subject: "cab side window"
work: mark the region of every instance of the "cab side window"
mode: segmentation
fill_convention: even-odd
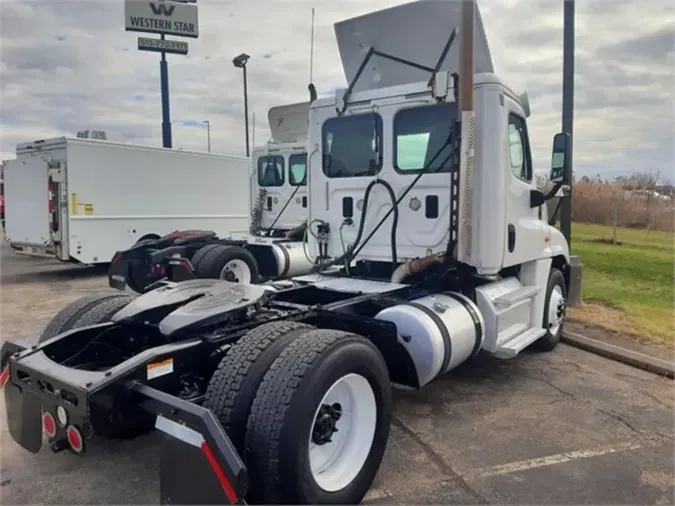
[[[277,155],[271,156],[263,156],[258,159],[258,184],[262,187],[276,187],[283,186],[284,182],[284,157]]]
[[[525,119],[512,113],[509,116],[508,129],[509,151],[509,161],[511,170],[514,176],[519,179],[528,182],[532,182],[533,174],[531,157],[526,125]]]
[[[306,172],[307,160],[307,153],[301,154],[294,154],[289,157],[289,183],[293,186],[306,186],[307,184]]]

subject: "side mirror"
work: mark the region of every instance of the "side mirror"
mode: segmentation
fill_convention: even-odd
[[[553,141],[552,159],[550,175],[550,180],[555,183],[561,183],[565,181],[566,175],[571,173],[571,139],[569,134],[563,132],[555,135]]]

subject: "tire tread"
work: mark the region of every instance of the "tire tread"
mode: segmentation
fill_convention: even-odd
[[[262,381],[252,405],[247,425],[245,454],[252,480],[256,487],[252,492],[257,502],[280,504],[287,502],[284,497],[279,477],[283,459],[281,452],[281,433],[287,422],[287,413],[303,380],[314,364],[327,350],[343,339],[352,338],[364,339],[357,335],[347,332],[330,329],[319,329],[306,334],[286,347],[272,365]]]
[[[73,329],[77,323],[86,313],[105,301],[118,298],[131,297],[127,294],[118,292],[105,292],[82,297],[70,303],[60,310],[49,322],[43,330],[38,339],[38,344],[57,335]]]
[[[291,321],[281,321],[264,324],[250,331],[238,341],[220,362],[211,379],[206,390],[204,404],[211,409],[237,449],[243,454],[246,425],[250,410],[251,404],[256,393],[258,385],[247,385],[261,356],[282,337],[292,332],[303,329],[310,330],[315,328],[307,324]],[[251,386],[255,389],[250,391]]]

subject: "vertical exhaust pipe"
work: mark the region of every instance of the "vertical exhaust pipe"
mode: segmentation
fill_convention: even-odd
[[[474,92],[473,88],[475,67],[474,62],[475,16],[475,0],[462,0],[459,49],[460,53],[459,58],[459,93],[460,109],[462,113],[474,110]]]
[[[459,108],[461,116],[461,138],[459,172],[459,209],[458,245],[455,255],[458,261],[472,265],[476,253],[473,248],[473,190],[475,174],[475,148],[476,132],[474,102],[474,74],[475,70],[474,55],[475,25],[475,0],[462,0],[459,34],[460,38],[459,44]]]

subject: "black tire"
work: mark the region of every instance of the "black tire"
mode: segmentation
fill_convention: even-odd
[[[565,278],[561,271],[556,268],[552,268],[549,277],[547,285],[543,319],[543,327],[547,330],[546,334],[531,345],[532,349],[545,352],[552,351],[559,343],[562,337],[564,322],[564,312],[563,319],[556,332],[551,332],[551,326],[549,320],[549,305],[551,301],[551,295],[557,286],[562,290],[563,300],[566,301],[567,297],[567,288]],[[566,307],[563,304],[563,313]]]
[[[41,342],[66,331],[107,322],[120,310],[132,301],[136,296],[122,293],[104,293],[81,298],[73,302],[61,310],[46,327],[38,341]],[[154,425],[154,418],[149,417],[143,413],[131,412],[123,406],[117,407],[112,411],[102,409],[98,404],[91,404],[91,421],[96,435],[109,439],[127,439],[135,437],[150,431]]]
[[[228,262],[235,260],[243,261],[247,266],[250,272],[250,284],[256,284],[260,281],[259,269],[255,258],[250,251],[244,248],[237,246],[218,245],[218,247],[208,250],[200,260],[199,265],[195,267],[195,277],[202,279],[221,279],[221,272]],[[236,278],[234,279],[228,279],[228,281],[239,282]]]
[[[282,350],[296,338],[315,327],[298,322],[284,321],[264,324],[250,331],[234,345],[220,362],[208,385],[205,395],[204,405],[212,411],[228,435],[240,456],[244,456],[244,441],[247,421],[254,398],[264,375]]]
[[[205,254],[209,251],[221,245],[219,244],[210,244],[202,247],[196,251],[190,260],[191,263],[196,276],[196,271],[197,267],[200,263]]]
[[[83,326],[78,323],[86,314],[93,310],[98,306],[108,301],[119,300],[120,308],[129,303],[133,299],[132,295],[117,292],[103,293],[86,296],[76,300],[67,305],[56,314],[45,327],[38,339],[38,344],[44,341],[62,333]]]
[[[121,297],[109,298],[103,300],[80,315],[78,319],[72,325],[72,329],[109,322],[114,315],[135,299],[135,295],[126,294]]]
[[[246,433],[246,458],[250,480],[251,502],[259,504],[359,504],[371,486],[383,458],[389,433],[392,416],[392,395],[386,364],[378,349],[369,341],[359,335],[333,330],[315,330],[303,334],[284,349],[265,375],[251,408]],[[320,488],[311,473],[309,459],[309,437],[314,425],[316,411],[325,394],[336,381],[351,373],[358,374],[368,382],[374,394],[376,410],[374,437],[365,461],[354,478],[341,489],[329,492]]]

